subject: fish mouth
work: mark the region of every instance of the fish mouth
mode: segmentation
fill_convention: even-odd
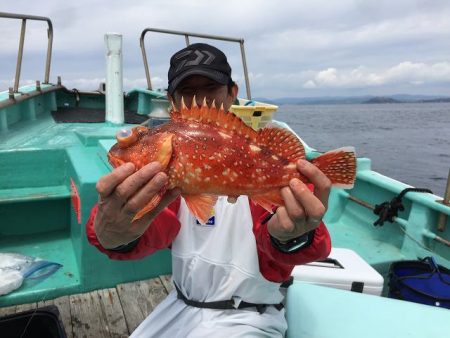
[[[124,164],[126,162],[121,159],[114,156],[110,151],[107,155],[109,163],[115,168],[116,168]]]

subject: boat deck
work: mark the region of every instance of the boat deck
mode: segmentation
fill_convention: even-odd
[[[95,338],[110,337],[128,337],[135,329],[167,295],[172,288],[171,275],[163,275],[157,278],[128,283],[120,284],[113,288],[98,290],[90,292],[61,297],[51,300],[0,308],[0,317],[11,314],[51,305],[57,305],[68,338],[77,337],[91,337]]]

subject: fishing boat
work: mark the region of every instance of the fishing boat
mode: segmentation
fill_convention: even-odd
[[[22,24],[14,85],[9,90],[0,92],[0,252],[11,252],[40,258],[61,264],[61,269],[38,283],[30,283],[0,298],[0,315],[50,304],[58,305],[69,336],[101,336],[93,326],[103,327],[111,335],[126,336],[170,289],[171,258],[169,250],[164,250],[139,261],[115,261],[109,259],[88,243],[84,226],[98,197],[95,186],[99,178],[111,171],[106,154],[115,141],[117,129],[141,124],[150,127],[165,121],[169,104],[165,92],[152,87],[145,43],[147,33],[159,33],[181,35],[189,45],[189,36],[239,43],[243,62],[247,98],[238,99],[232,110],[256,130],[269,122],[290,129],[288,125],[275,119],[277,107],[252,100],[248,76],[243,39],[147,28],[142,31],[140,43],[147,83],[147,88],[136,88],[124,93],[121,86],[120,49],[120,35],[106,37],[111,72],[106,83],[91,91],[68,89],[60,76],[54,83],[50,81],[53,29],[50,18],[27,15],[0,13],[1,20],[20,20]],[[446,309],[387,298],[389,271],[392,262],[420,259],[431,255],[440,266],[450,268],[450,211],[448,182],[446,199],[412,187],[371,170],[371,161],[367,158],[357,158],[357,181],[352,189],[332,188],[325,221],[332,237],[333,247],[351,249],[384,278],[383,295],[377,297],[297,282],[289,289],[287,312],[290,337],[351,337],[357,334],[367,337],[393,336],[402,337],[401,332],[438,337],[450,329],[450,313]],[[44,78],[31,85],[20,86],[21,65],[27,21],[41,21],[48,25],[48,42]],[[309,160],[321,154],[302,140]],[[98,315],[91,316],[90,311],[97,311]]]

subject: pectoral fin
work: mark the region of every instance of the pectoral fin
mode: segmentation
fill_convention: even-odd
[[[161,201],[167,189],[167,185],[166,185],[143,207],[134,217],[132,221],[135,221],[140,219],[146,214],[152,211]]]
[[[158,161],[161,165],[164,171],[167,167],[171,159],[172,155],[172,140],[175,135],[171,133],[165,132],[161,133],[156,141],[154,146],[155,146],[157,150],[156,155],[154,159],[154,161]]]

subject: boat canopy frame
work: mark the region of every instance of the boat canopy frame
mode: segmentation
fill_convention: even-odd
[[[245,54],[244,42],[244,38],[236,38],[214,35],[205,34],[171,30],[162,29],[154,28],[145,28],[142,32],[140,38],[140,44],[144,65],[148,89],[152,91],[152,87],[148,62],[144,38],[145,40],[145,35],[149,32],[185,36],[186,46],[190,45],[189,37],[195,37],[207,39],[217,40],[231,42],[235,42],[239,43],[240,47],[242,61],[245,80],[247,99],[251,101],[251,95],[248,72]]]
[[[2,12],[0,12],[0,18],[15,19],[22,20],[19,44],[19,48],[17,57],[15,78],[14,82],[13,93],[18,93],[20,78],[21,69],[23,54],[23,50],[25,37],[26,25],[27,20],[42,21],[46,21],[48,26],[47,31],[48,42],[47,45],[47,51],[45,69],[44,84],[48,84],[49,80],[51,64],[51,59],[53,39],[53,25],[51,20],[47,17],[28,15],[17,14]]]

